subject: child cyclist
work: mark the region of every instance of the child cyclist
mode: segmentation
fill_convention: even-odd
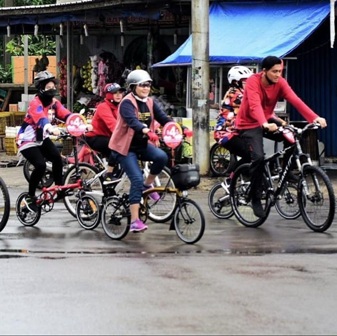
[[[215,128],[214,137],[219,144],[237,156],[241,157],[231,168],[229,178],[225,179],[225,184],[228,189],[232,174],[239,165],[246,162],[250,162],[250,154],[244,141],[238,136],[238,132],[235,127],[235,120],[240,106],[244,91],[245,82],[252,74],[251,70],[243,66],[233,66],[228,73],[228,81],[230,86],[223,99],[218,117],[217,118],[217,123]]]

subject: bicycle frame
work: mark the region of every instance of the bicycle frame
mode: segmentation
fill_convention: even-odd
[[[303,167],[307,165],[312,165],[312,161],[309,154],[303,153],[301,144],[300,143],[300,135],[304,133],[307,129],[306,127],[302,130],[293,127],[291,128],[295,135],[295,142],[294,144],[275,153],[271,155],[264,159],[264,170],[268,180],[268,193],[267,197],[270,200],[267,205],[269,207],[274,206],[278,196],[280,196],[284,186],[287,181],[287,177],[288,173],[291,169],[292,162],[295,161],[301,176],[303,173]],[[269,167],[269,163],[276,160],[283,155],[291,151],[292,151],[285,166],[283,171],[280,176],[276,188],[274,188],[271,182],[274,178],[272,177],[271,172]],[[305,180],[302,180],[302,184],[304,188],[305,192],[307,192],[307,189]],[[301,162],[301,158],[304,158],[306,162],[302,164]]]
[[[77,139],[76,146],[76,156],[75,154],[75,147],[74,150],[74,154],[73,156],[69,156],[66,158],[67,162],[71,164],[75,164],[75,159],[77,155],[77,157],[78,161],[87,163],[93,166],[99,165],[103,167],[105,167],[105,165],[103,161],[99,155],[97,151],[96,151],[91,148],[83,137],[79,137],[75,139]]]
[[[40,205],[46,212],[51,211],[55,202],[55,196],[56,198],[58,192],[63,190],[67,190],[77,189],[81,190],[83,188],[83,184],[81,179],[78,179],[76,183],[69,184],[65,185],[57,185],[49,187],[43,187],[42,191],[40,195],[37,200],[37,205]],[[48,205],[51,207],[48,209],[46,209],[46,205]]]

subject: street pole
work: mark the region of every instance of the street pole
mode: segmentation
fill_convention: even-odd
[[[204,175],[208,174],[210,157],[209,152],[210,145],[209,136],[209,73],[210,75],[209,66],[209,0],[191,0],[192,11],[191,15],[192,19],[192,104],[193,139],[194,157],[194,161],[200,165],[200,174]]]

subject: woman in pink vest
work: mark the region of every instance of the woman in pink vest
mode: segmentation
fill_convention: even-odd
[[[155,178],[162,170],[168,161],[168,156],[164,151],[157,147],[158,141],[158,137],[155,131],[154,125],[155,119],[162,127],[168,122],[172,121],[152,98],[149,97],[152,81],[150,76],[145,70],[134,70],[127,76],[127,84],[130,91],[123,99],[119,106],[119,113],[115,130],[110,139],[109,147],[112,151],[112,157],[118,161],[126,173],[130,180],[131,184],[129,196],[131,216],[131,222],[130,231],[135,232],[140,232],[146,230],[147,226],[139,218],[139,211],[140,203],[143,191],[151,187]],[[149,176],[143,182],[143,175],[138,163],[138,160],[154,162],[152,163]],[[160,197],[157,193],[153,193],[149,196],[156,200]]]

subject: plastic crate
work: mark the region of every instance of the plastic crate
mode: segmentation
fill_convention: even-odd
[[[21,126],[23,122],[24,118],[26,114],[25,112],[13,112],[13,122],[14,124],[10,126]]]
[[[68,156],[66,155],[71,155],[71,154],[73,150],[73,144],[72,139],[65,139],[67,140],[63,140],[63,145],[62,154]]]
[[[6,153],[6,154],[12,156],[17,154],[18,150],[16,142],[16,138],[12,137],[7,137],[6,136],[4,145]]]
[[[0,135],[5,134],[6,128],[6,126],[14,126],[13,123],[13,113],[9,112],[0,112]]]

